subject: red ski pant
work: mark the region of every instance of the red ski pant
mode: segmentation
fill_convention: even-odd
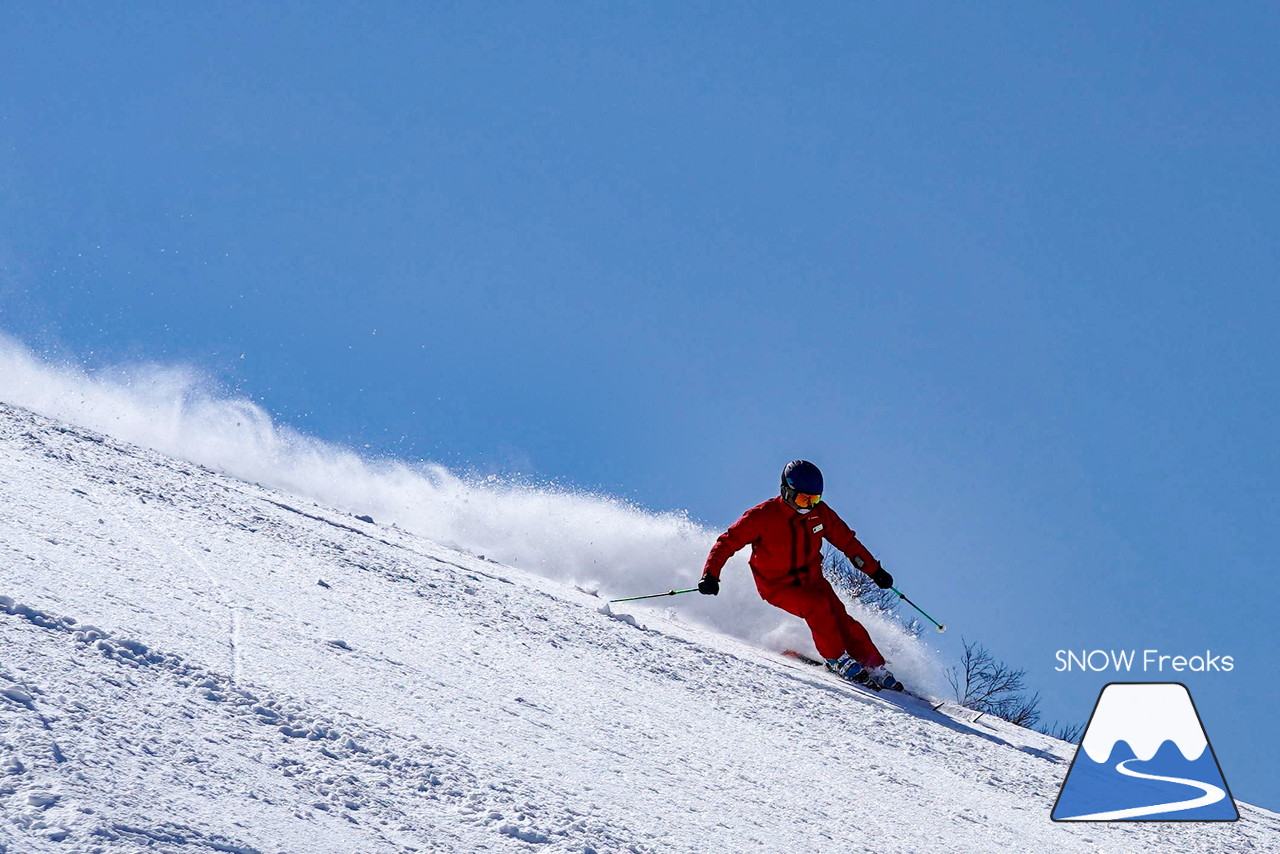
[[[836,659],[845,651],[865,667],[872,668],[883,665],[885,660],[864,627],[847,613],[843,603],[824,577],[814,582],[798,586],[792,585],[760,591],[763,598],[771,604],[805,620],[810,628],[817,650],[825,659]]]

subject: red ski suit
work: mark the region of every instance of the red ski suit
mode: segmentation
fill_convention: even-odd
[[[870,576],[881,566],[832,507],[822,502],[806,514],[799,513],[779,496],[751,508],[717,540],[707,559],[703,573],[718,579],[727,559],[747,545],[753,546],[749,562],[759,593],[764,600],[807,621],[818,651],[824,658],[835,659],[845,652],[870,669],[884,664],[884,659],[861,624],[852,618],[822,573],[821,540],[827,540]]]

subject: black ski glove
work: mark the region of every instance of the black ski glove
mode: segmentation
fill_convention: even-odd
[[[700,593],[706,595],[718,595],[719,589],[719,579],[709,575],[705,575],[700,580],[697,588]]]
[[[893,586],[894,582],[892,575],[881,566],[871,576],[871,580],[881,589],[887,589]]]

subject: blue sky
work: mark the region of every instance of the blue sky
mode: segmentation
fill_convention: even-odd
[[[1274,624],[1280,471],[1276,332],[1280,12],[1265,4],[985,4],[975,8],[830,4],[790,11],[763,4],[406,4],[183,7],[149,4],[7,7],[0,93],[0,327],[45,355],[98,368],[131,361],[192,364],[306,433],[380,454],[599,490],[720,527],[774,491],[783,462],[807,456],[825,469],[829,499],[918,601],[953,627],[942,648],[955,655],[962,634],[1026,670],[1049,718],[1084,721],[1108,676],[1054,673],[1056,649],[1132,648],[1235,656],[1235,673],[1179,676],[1191,687],[1237,797],[1280,809],[1273,713],[1280,659]]]

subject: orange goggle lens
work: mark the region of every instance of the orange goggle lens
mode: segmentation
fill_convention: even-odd
[[[796,493],[794,500],[794,504],[798,507],[803,508],[810,508],[817,505],[821,500],[821,494],[816,494]]]

